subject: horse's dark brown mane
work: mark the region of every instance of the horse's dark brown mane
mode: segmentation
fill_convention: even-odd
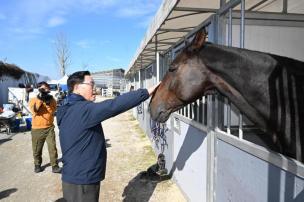
[[[280,61],[281,64],[286,64],[295,63],[300,62],[298,63],[303,63],[304,61],[299,60],[294,58],[289,57],[271,53],[269,52],[265,52],[247,49],[245,48],[240,48],[231,46],[231,47],[223,45],[216,44],[209,42],[205,42],[204,45],[196,52],[200,52],[203,49],[210,46],[219,48],[225,50],[226,50],[226,54],[230,53],[232,55],[228,55],[231,56],[236,55],[239,57],[249,58],[250,60],[250,57],[252,54],[261,56],[262,55],[266,56],[266,55],[271,57],[278,61]],[[258,62],[260,61],[256,61],[254,62]]]

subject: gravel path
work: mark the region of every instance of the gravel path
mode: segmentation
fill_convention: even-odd
[[[104,122],[103,126],[108,145],[108,159],[106,179],[101,183],[101,190],[100,201],[111,201],[140,202],[155,201],[170,202],[168,201],[181,202],[186,201],[179,189],[171,180],[160,181],[154,181],[142,178],[141,173],[156,162],[156,158],[152,150],[150,141],[146,137],[138,126],[138,122],[134,119],[129,111]],[[49,160],[46,143],[43,152],[43,161],[42,165],[46,168],[43,172],[37,174],[33,172],[33,164],[30,132],[20,132],[9,136],[1,132],[0,137],[0,200],[3,201],[25,202],[23,201],[36,202],[60,201],[62,196],[61,183],[61,175],[52,173]],[[57,146],[59,153],[59,159],[61,156],[60,147],[58,142]],[[58,129],[55,133],[58,134]],[[58,135],[56,140],[58,141]]]

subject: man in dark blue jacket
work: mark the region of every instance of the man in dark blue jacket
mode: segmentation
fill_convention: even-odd
[[[72,202],[83,201],[87,202],[98,201],[99,196],[100,183],[105,177],[107,153],[106,148],[106,144],[101,122],[128,110],[136,106],[149,97],[158,85],[148,89],[141,89],[124,94],[115,98],[98,103],[91,102],[94,100],[93,90],[94,82],[89,71],[80,71],[73,74],[68,78],[67,83],[70,92],[66,104],[60,107],[57,112],[57,123],[60,131],[59,134],[62,153],[63,164],[62,175],[62,181],[63,197],[68,201]]]

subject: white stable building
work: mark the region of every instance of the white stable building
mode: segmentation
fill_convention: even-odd
[[[134,110],[134,115],[151,141],[156,154],[164,153],[166,158],[166,167],[173,176],[172,178],[184,194],[188,201],[223,202],[227,201],[238,202],[250,201],[263,202],[277,202],[304,201],[304,166],[301,162],[291,159],[271,150],[258,137],[263,134],[248,121],[226,98],[211,95],[203,97],[195,102],[172,114],[166,124],[159,125],[151,120],[148,111],[148,100]],[[261,51],[289,57],[304,61],[304,0],[298,0],[164,0],[132,60],[125,74],[129,86],[133,85],[136,89],[142,87],[149,87],[161,80],[166,72],[170,63],[183,48],[186,41],[191,41],[197,31],[204,28],[208,31],[208,40],[214,43]]]
[[[49,80],[49,77],[40,75],[36,73],[33,73],[25,71],[17,66],[13,64],[3,63],[5,62],[0,61],[0,107],[3,107],[3,104],[7,104],[9,101],[9,88],[18,88],[20,84],[24,85],[28,85],[27,84],[36,86],[37,82],[45,81]],[[25,95],[25,89],[22,89],[24,92]]]

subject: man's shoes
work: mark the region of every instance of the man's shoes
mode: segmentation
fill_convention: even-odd
[[[52,167],[52,172],[55,173],[61,173],[61,168],[57,165],[53,166]]]
[[[35,165],[34,172],[37,173],[42,172],[42,168],[41,165]]]

